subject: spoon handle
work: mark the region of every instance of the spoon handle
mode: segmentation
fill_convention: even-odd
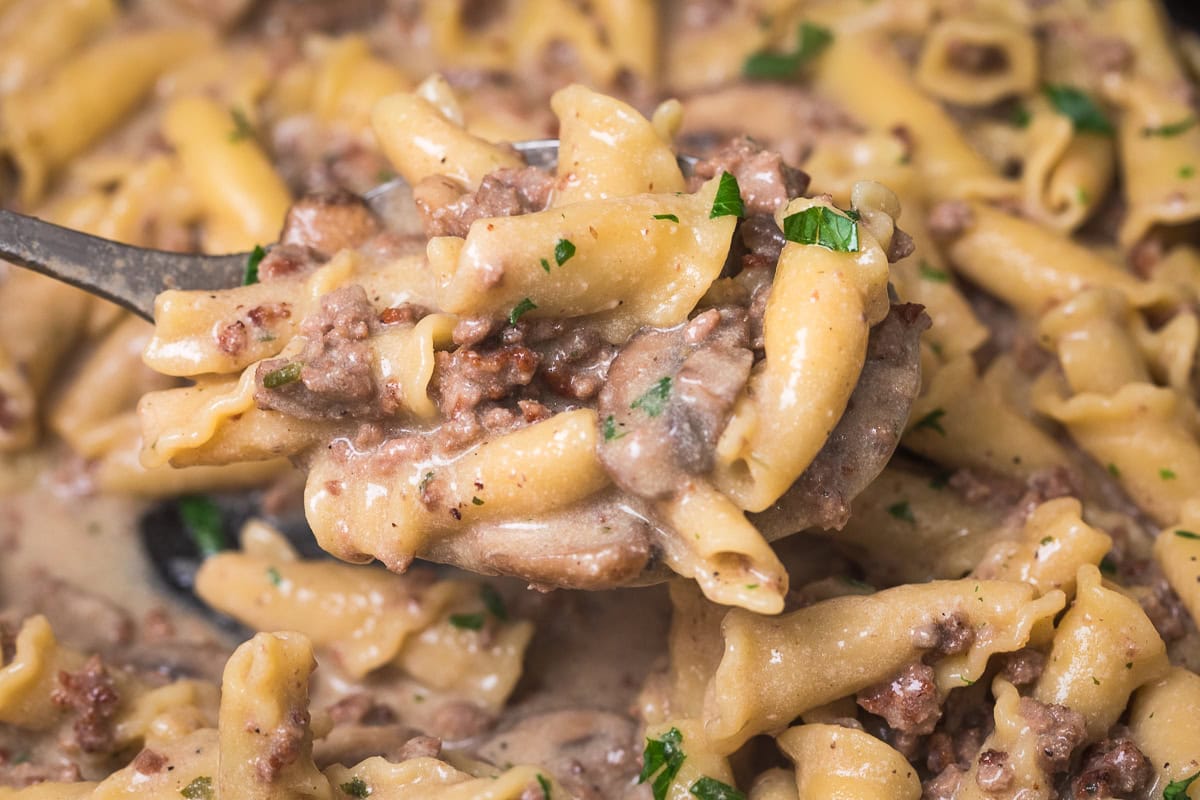
[[[0,210],[0,258],[62,281],[113,302],[148,320],[153,320],[154,297],[165,289],[208,289],[240,285],[244,272],[248,253],[214,256],[168,252],[134,247],[80,232],[7,210]]]

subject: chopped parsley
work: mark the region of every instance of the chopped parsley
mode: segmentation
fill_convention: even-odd
[[[1086,205],[1090,204],[1091,198],[1089,192],[1083,187],[1076,187],[1076,196],[1077,202],[1081,205]]]
[[[1054,537],[1050,536],[1044,536],[1040,541],[1040,546],[1044,546],[1054,541]]]
[[[744,208],[737,179],[732,173],[723,172],[720,177],[718,187],[710,213],[710,218],[715,218],[725,216],[743,217],[744,213]]]
[[[1090,95],[1074,87],[1066,85],[1045,85],[1043,89],[1044,94],[1057,111],[1071,120],[1076,131],[1111,136],[1114,132],[1113,126],[1104,112]]]
[[[946,431],[939,422],[946,414],[945,410],[941,408],[936,408],[931,411],[922,417],[913,425],[912,430],[915,431],[926,429],[932,430],[946,437]]]
[[[349,781],[340,785],[339,787],[344,794],[356,798],[367,798],[372,792],[372,788],[360,777],[356,776]]]
[[[1200,770],[1192,775],[1177,781],[1170,782],[1165,788],[1163,794],[1163,800],[1188,800],[1188,790],[1192,783],[1200,779]]]
[[[540,261],[541,266],[546,273],[550,273],[551,267],[549,261],[545,258],[541,258]]]
[[[1177,478],[1177,474],[1172,470],[1168,468],[1160,468],[1159,473],[1161,480],[1173,480]]]
[[[537,308],[536,304],[527,296],[519,302],[511,311],[508,318],[510,323],[515,325],[520,318],[527,313]]]
[[[1182,538],[1194,540],[1200,540],[1200,534],[1189,530],[1177,529],[1175,532],[1176,535]]]
[[[665,408],[671,390],[672,380],[670,376],[664,376],[630,405],[631,409],[639,409],[645,412],[649,417],[658,417]]]
[[[485,615],[482,613],[462,613],[450,615],[449,620],[452,626],[460,629],[478,631],[483,628],[485,621]]]
[[[1115,575],[1117,572],[1117,565],[1110,555],[1105,555],[1099,563],[1099,568],[1100,572],[1106,575]]]
[[[555,260],[558,266],[561,266],[576,254],[576,246],[569,239],[559,239],[556,244],[555,249]]]
[[[934,267],[924,260],[919,263],[919,271],[920,275],[923,279],[935,282],[944,283],[949,282],[950,278],[949,274],[945,271]]]
[[[679,219],[676,215],[672,214],[656,214],[652,216],[656,220],[664,220],[676,223],[679,223]]]
[[[1031,122],[1032,116],[1026,107],[1022,105],[1016,105],[1012,110],[1009,117],[1010,123],[1015,127],[1022,129],[1027,128]]]
[[[509,620],[509,614],[505,603],[502,597],[492,585],[488,584],[483,584],[480,591],[481,599],[488,611],[499,620],[504,621]]]
[[[551,785],[547,778],[540,773],[537,773],[536,778],[542,793],[542,800],[551,800]]]
[[[207,558],[228,547],[220,510],[210,498],[205,496],[190,496],[179,499],[177,507],[186,532],[196,546],[202,557]]]
[[[259,265],[267,253],[261,245],[256,245],[250,254],[247,259],[243,281],[243,285],[249,285],[258,283],[259,279],[258,273]]]
[[[1101,681],[1095,676],[1093,674],[1092,679],[1094,685],[1099,686],[1101,685]]]
[[[801,244],[822,246],[837,252],[857,252],[859,248],[858,231],[855,217],[845,216],[826,206],[814,206],[784,218],[784,235],[787,240]]]
[[[431,471],[427,471],[422,477],[418,485],[418,490],[422,493],[424,493],[429,484],[434,479],[434,473]]]
[[[1175,137],[1185,132],[1197,124],[1197,119],[1194,115],[1182,119],[1175,122],[1155,127],[1146,127],[1142,129],[1142,136],[1147,137]]]
[[[890,505],[887,509],[888,514],[896,519],[913,524],[917,523],[912,512],[908,501],[901,501]]]
[[[281,575],[277,568],[272,566],[267,569],[267,577],[273,585],[277,587],[281,585],[283,580]]]
[[[1191,179],[1196,173],[1194,165],[1182,165],[1178,171],[1178,176],[1182,179]]]
[[[471,500],[472,504],[476,506],[480,506],[484,505],[484,501],[477,496],[473,496]]]
[[[1107,466],[1107,470],[1112,477],[1117,478],[1121,477],[1121,473],[1118,467],[1113,463],[1109,463]]]
[[[680,746],[682,741],[682,735],[677,728],[673,727],[657,739],[647,739],[643,754],[643,767],[639,776],[638,784],[645,783],[654,776],[651,786],[654,800],[665,800],[668,792],[686,757]]]
[[[180,794],[188,800],[211,800],[214,796],[213,779],[209,776],[200,776],[191,781],[187,786],[180,790]]]
[[[960,674],[959,679],[967,686],[973,686],[977,681],[970,679],[965,676]]]
[[[293,362],[267,373],[263,377],[263,386],[269,389],[275,389],[298,381],[301,377],[303,364],[299,362]]]
[[[604,420],[602,424],[602,435],[605,442],[611,442],[626,436],[627,432],[617,430],[617,424],[613,415],[609,415]]]
[[[743,66],[743,76],[753,79],[781,80],[793,77],[805,65],[822,53],[833,40],[833,34],[828,28],[803,21],[799,26],[796,49],[789,53],[778,53],[767,51],[759,51],[748,57]]]
[[[689,788],[689,793],[701,800],[745,800],[745,795],[733,787],[718,780],[705,776],[695,781]]]
[[[244,112],[239,108],[234,107],[229,111],[233,122],[234,128],[229,135],[229,142],[238,142],[243,140],[255,138],[256,134],[253,126]]]

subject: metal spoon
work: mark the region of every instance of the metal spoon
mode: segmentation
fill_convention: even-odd
[[[153,320],[154,298],[165,289],[208,290],[235,287],[242,283],[249,252],[217,256],[160,251],[136,247],[90,235],[7,210],[0,210],[0,258],[70,284],[115,303],[148,320]],[[363,196],[370,206],[389,219],[417,220],[416,210],[408,183],[398,178],[371,189]],[[530,166],[552,169],[557,163],[558,139],[515,142],[513,146]],[[687,172],[696,159],[681,157],[681,165]]]

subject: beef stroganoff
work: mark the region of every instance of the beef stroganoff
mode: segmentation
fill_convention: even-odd
[[[243,286],[160,294],[152,325],[44,277],[9,268],[0,282],[0,798],[263,797],[732,799],[1200,797],[1200,429],[1196,421],[1200,212],[1199,38],[1177,32],[1152,0],[813,0],[809,2],[423,2],[10,0],[0,3],[0,145],[8,160],[7,204],[57,223],[146,247],[249,255]],[[194,589],[214,620],[158,585],[134,534],[139,513],[167,499],[204,557]],[[262,518],[230,531],[210,493],[252,490],[269,513],[300,507],[328,560],[309,560]],[[528,164],[511,142],[557,136],[557,164]],[[409,188],[370,206],[361,195],[399,177]]]

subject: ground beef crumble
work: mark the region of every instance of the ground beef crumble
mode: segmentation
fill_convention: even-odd
[[[867,711],[883,718],[892,729],[905,733],[922,735],[932,733],[942,714],[941,705],[936,687],[934,670],[929,666],[920,662],[911,664],[893,678],[860,691],[857,696],[857,704]]]
[[[1086,725],[1083,716],[1078,712],[1059,704],[1046,705],[1025,696],[1020,700],[1018,710],[1020,714],[1032,727],[1037,734],[1038,761],[1043,770],[1050,776],[1065,771],[1076,748],[1086,739]]]
[[[108,753],[113,745],[112,721],[119,707],[120,697],[114,680],[98,655],[93,655],[78,672],[61,671],[57,677],[57,684],[51,695],[52,702],[59,707],[72,711],[76,716],[73,726],[74,742],[84,753]]]
[[[1109,738],[1089,747],[1085,753],[1077,775],[1072,782],[1073,796],[1077,800],[1088,798],[1139,797],[1155,778],[1154,767],[1132,740],[1123,736],[1116,738]]]

